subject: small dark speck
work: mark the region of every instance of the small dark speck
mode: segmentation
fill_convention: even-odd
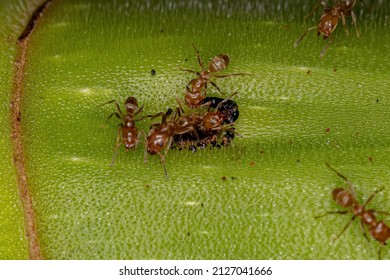
[[[205,204],[201,203],[201,207],[204,207],[204,205]]]
[[[223,176],[220,178],[224,181],[226,181],[227,178],[224,176]]]
[[[183,60],[188,61],[188,59],[186,58]]]
[[[332,70],[335,72],[337,72],[337,69],[335,68]]]
[[[162,29],[159,31],[162,33],[165,31]]]
[[[371,157],[368,158],[369,163],[372,163],[373,162],[373,158]]]
[[[325,132],[328,133],[330,132],[330,128],[326,128]]]
[[[379,99],[377,99],[376,101],[378,104],[379,100]]]
[[[232,180],[236,180],[238,178],[233,176],[231,178]]]
[[[255,166],[255,162],[253,161],[251,161],[250,165],[253,166]]]
[[[300,163],[300,159],[297,159],[297,163]]]
[[[151,75],[155,75],[156,74],[156,70],[154,69],[151,70]]]
[[[188,231],[187,236],[190,236],[190,232],[189,233]]]
[[[308,70],[307,73],[309,76],[311,74],[311,70]]]

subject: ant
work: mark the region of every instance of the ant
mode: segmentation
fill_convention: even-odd
[[[118,150],[119,146],[123,144],[125,146],[125,150],[127,153],[129,149],[135,149],[141,135],[144,134],[142,130],[139,133],[134,123],[148,117],[146,116],[136,119],[133,118],[143,111],[144,106],[138,107],[138,103],[136,97],[127,97],[124,103],[124,107],[126,112],[124,114],[120,108],[119,104],[116,100],[112,100],[102,104],[95,107],[97,108],[109,104],[114,103],[116,107],[117,111],[110,114],[105,124],[106,126],[108,122],[114,115],[123,122],[119,124],[117,135],[116,142],[114,149],[114,155],[112,160],[111,165],[114,165]]]
[[[338,24],[340,17],[345,31],[348,36],[349,32],[347,28],[346,23],[345,16],[352,16],[352,21],[355,26],[356,32],[357,37],[361,37],[357,28],[357,22],[355,13],[352,10],[356,3],[356,0],[345,0],[343,1],[338,1],[339,3],[334,5],[332,8],[325,8],[317,26],[309,27],[298,40],[294,43],[294,47],[297,47],[310,30],[317,29],[317,36],[323,35],[323,39],[326,40],[329,36],[330,38],[329,42],[325,45],[320,54],[321,59],[330,45],[333,41],[334,37],[332,35]],[[319,1],[315,6],[310,14],[317,8],[318,8],[319,4],[324,2]]]
[[[389,215],[389,213],[382,211],[378,211],[371,209],[366,210],[366,207],[376,194],[383,190],[383,188],[376,191],[362,204],[357,201],[355,191],[352,183],[343,175],[326,163],[327,167],[330,169],[343,179],[349,187],[349,190],[341,187],[335,188],[332,192],[332,196],[336,203],[341,206],[349,210],[337,211],[327,211],[324,215],[316,216],[315,218],[323,217],[329,214],[341,214],[352,213],[353,215],[349,222],[344,227],[342,231],[337,235],[335,239],[338,239],[350,225],[354,221],[356,217],[360,217],[360,224],[365,238],[369,241],[365,231],[364,225],[368,225],[369,232],[373,238],[380,242],[381,246],[378,250],[378,258],[381,259],[381,252],[383,245],[387,245],[386,240],[390,238],[390,228],[383,220],[377,221],[376,213]]]
[[[206,104],[202,103],[206,96],[207,88],[208,83],[215,87],[219,92],[221,92],[220,88],[210,79],[215,78],[224,78],[232,76],[238,76],[249,75],[251,74],[242,73],[216,74],[226,69],[229,64],[230,60],[229,56],[225,54],[220,54],[214,57],[208,64],[207,70],[205,67],[201,59],[199,51],[196,48],[194,44],[192,44],[197,56],[198,63],[201,69],[200,72],[193,70],[181,68],[180,69],[188,72],[195,73],[198,77],[193,79],[186,85],[185,98],[185,103],[191,108],[196,108]]]
[[[147,162],[147,152],[151,155],[159,154],[161,161],[163,165],[166,178],[168,179],[168,173],[167,173],[165,157],[170,149],[175,135],[180,135],[190,133],[194,133],[195,137],[197,137],[196,129],[191,119],[182,119],[180,113],[182,109],[179,106],[174,112],[170,108],[166,113],[162,112],[155,115],[148,115],[148,117],[155,118],[161,116],[162,118],[161,123],[156,123],[151,125],[150,130],[147,137],[144,161]],[[171,115],[170,119],[166,118]]]

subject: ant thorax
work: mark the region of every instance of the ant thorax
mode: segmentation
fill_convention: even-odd
[[[211,79],[211,71],[205,70],[204,70],[200,72],[200,79],[199,77],[196,85],[198,87],[202,86],[201,85],[201,84],[205,84],[207,81]]]
[[[126,116],[124,119],[124,126],[129,128],[134,127],[135,127],[135,123],[134,119],[129,116]]]

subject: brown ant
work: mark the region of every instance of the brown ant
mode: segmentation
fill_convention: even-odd
[[[361,37],[357,28],[357,22],[355,13],[352,10],[356,3],[356,0],[345,0],[343,1],[338,1],[339,3],[334,5],[332,8],[325,8],[317,26],[314,26],[307,29],[299,39],[295,42],[294,47],[297,47],[310,30],[317,29],[317,36],[323,35],[323,39],[326,40],[329,36],[330,38],[329,42],[325,45],[320,54],[321,59],[330,45],[333,41],[334,37],[332,35],[338,24],[340,17],[345,31],[348,36],[349,32],[347,28],[346,23],[345,16],[351,16],[353,24],[355,25],[357,37]],[[321,2],[320,0],[315,6],[310,14],[318,7]]]
[[[389,215],[390,213],[370,209],[366,210],[366,207],[377,193],[383,190],[383,188],[376,191],[367,199],[363,205],[357,201],[355,191],[352,183],[343,175],[326,163],[327,167],[333,171],[346,182],[349,187],[349,190],[341,187],[335,188],[332,192],[332,196],[336,203],[349,210],[337,211],[327,211],[324,215],[316,216],[315,218],[323,217],[329,214],[341,214],[352,213],[353,215],[349,222],[344,227],[342,231],[337,235],[335,239],[338,239],[350,225],[354,221],[356,217],[360,217],[360,222],[361,228],[366,239],[369,240],[365,231],[364,225],[368,225],[369,232],[373,238],[380,242],[381,246],[378,250],[378,258],[381,259],[381,252],[383,245],[387,245],[386,242],[390,237],[390,228],[383,220],[377,221],[376,213]]]
[[[96,108],[108,104],[114,103],[116,107],[117,111],[110,114],[105,124],[106,126],[108,122],[114,115],[123,122],[119,124],[117,135],[116,142],[114,149],[114,155],[111,164],[112,165],[114,164],[119,146],[123,144],[125,146],[125,150],[127,153],[129,149],[134,149],[139,141],[140,135],[144,133],[141,130],[139,133],[134,123],[147,117],[146,116],[136,119],[133,118],[143,111],[143,106],[138,107],[138,103],[136,98],[132,97],[128,97],[124,102],[124,106],[126,113],[123,113],[120,108],[119,104],[116,100],[112,100],[102,104],[96,106]]]
[[[210,79],[215,78],[224,78],[232,76],[238,76],[249,75],[251,74],[240,73],[220,74],[216,74],[226,69],[229,64],[230,60],[229,56],[225,54],[220,54],[214,57],[208,64],[207,70],[205,67],[200,57],[200,53],[193,44],[192,44],[197,56],[198,63],[201,69],[200,72],[193,70],[181,68],[180,69],[188,72],[195,73],[198,77],[193,79],[187,84],[185,94],[185,103],[191,108],[196,108],[206,104],[202,103],[206,96],[207,88],[208,83],[215,87],[219,92],[221,92],[220,88]]]
[[[166,113],[162,112],[155,115],[148,115],[148,117],[155,118],[161,116],[162,118],[161,123],[156,123],[151,125],[150,130],[147,137],[144,161],[147,162],[147,153],[153,155],[158,154],[160,157],[164,168],[164,172],[167,179],[168,179],[168,175],[166,167],[166,163],[165,158],[171,146],[175,135],[180,135],[188,133],[194,133],[196,138],[196,129],[191,119],[185,119],[181,118],[181,108],[178,107],[173,113],[170,108]],[[172,115],[169,119],[166,117]]]

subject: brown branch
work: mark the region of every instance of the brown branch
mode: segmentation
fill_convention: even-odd
[[[36,9],[22,34],[19,37],[17,41],[19,47],[14,66],[14,76],[13,85],[10,103],[11,129],[11,138],[13,154],[13,158],[17,175],[17,181],[19,193],[24,213],[26,237],[28,241],[29,259],[42,259],[41,251],[39,246],[34,207],[28,184],[28,176],[26,168],[26,164],[24,150],[21,123],[22,125],[21,102],[23,98],[24,88],[25,72],[27,61],[27,50],[30,37],[43,13],[52,1],[53,0],[48,0]]]

